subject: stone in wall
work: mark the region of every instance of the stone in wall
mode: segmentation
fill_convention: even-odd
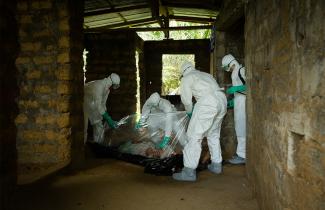
[[[86,40],[86,48],[89,53],[87,55],[86,78],[86,82],[106,78],[112,73],[116,73],[120,76],[121,82],[119,88],[111,91],[107,101],[107,108],[113,119],[117,120],[128,115],[136,112],[136,93],[137,89],[136,74],[136,62],[135,58],[136,44],[136,36],[135,32],[129,32],[125,33],[117,32],[109,32],[111,33],[95,34],[87,34],[85,38]]]
[[[82,32],[82,13],[73,10],[82,10],[82,3],[74,3],[70,1],[61,1],[48,0],[42,1],[32,0],[18,2],[17,18],[19,25],[19,35],[20,51],[16,63],[19,73],[18,85],[20,86],[20,94],[18,98],[19,114],[15,121],[17,126],[18,174],[20,183],[30,182],[67,165],[71,160],[71,147],[79,142],[83,142],[83,128],[80,124],[82,113],[83,84],[82,61]],[[79,155],[82,155],[82,147],[79,146]]]
[[[248,162],[247,166],[248,176],[254,187],[261,209],[325,209],[325,150],[324,146],[325,142],[324,123],[325,115],[324,68],[325,62],[324,39],[325,35],[324,26],[325,15],[323,11],[325,7],[325,1],[283,1],[270,0],[266,1],[250,1],[247,7],[245,31],[245,60],[247,72],[248,84],[247,108],[248,112]]]

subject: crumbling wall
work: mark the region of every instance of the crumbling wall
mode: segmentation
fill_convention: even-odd
[[[119,74],[121,80],[120,89],[112,90],[108,98],[107,103],[108,112],[111,114],[113,119],[119,119],[136,111],[136,92],[137,88],[136,75],[136,61],[135,57],[136,47],[136,36],[135,32],[122,32],[117,31],[113,32],[100,34],[87,34],[85,37],[85,45],[86,49],[89,53],[87,54],[86,77],[86,82],[103,78],[108,77],[111,73],[115,73]]]
[[[175,40],[153,41],[145,41],[144,45],[144,49],[146,78],[146,82],[145,86],[140,87],[146,89],[146,94],[145,98],[147,98],[154,92],[161,93],[162,81],[162,54],[195,54],[195,63],[196,67],[202,71],[209,72],[210,70],[210,57],[209,40],[202,40]]]
[[[16,154],[16,128],[14,123],[14,119],[18,113],[18,107],[15,101],[15,97],[18,95],[17,74],[17,70],[15,66],[15,61],[19,49],[18,42],[18,37],[17,22],[15,18],[16,10],[16,1],[0,1],[0,8],[1,11],[0,16],[0,46],[1,44],[0,57],[1,60],[0,65],[0,119],[0,209],[6,210],[11,208],[10,204],[12,201],[12,197],[15,189],[17,174],[16,163],[17,159]]]
[[[17,128],[18,169],[19,181],[23,183],[32,181],[61,168],[69,164],[73,154],[73,160],[82,159],[83,155],[83,123],[82,105],[83,97],[82,46],[82,17],[83,6],[82,2],[55,0],[30,0],[18,2],[17,18],[19,25],[19,32],[20,52],[16,62],[19,78],[20,95],[17,99],[19,107],[19,114],[15,120]]]
[[[275,0],[259,1],[253,0],[248,3],[247,7],[245,31],[245,58],[248,80],[248,95],[247,100],[248,120],[248,162],[247,166],[248,176],[254,188],[261,209],[290,209],[294,210],[315,209],[325,209],[325,85],[325,27],[325,1],[311,1],[297,0],[279,1]]]

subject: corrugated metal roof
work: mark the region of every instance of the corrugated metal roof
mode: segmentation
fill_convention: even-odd
[[[128,28],[136,25],[157,22],[162,26],[166,20],[173,19],[179,19],[187,21],[199,21],[208,23],[214,21],[218,14],[217,7],[221,0],[191,0],[187,1],[181,0],[175,0],[171,1],[167,0],[156,1],[140,0],[85,0],[84,23],[85,28],[106,28],[110,29],[115,28]]]
[[[216,17],[218,14],[218,12],[216,11],[204,9],[200,9],[186,8],[182,8],[176,7],[178,8],[168,7],[168,10],[170,14],[177,16],[195,17],[204,18],[216,18]]]

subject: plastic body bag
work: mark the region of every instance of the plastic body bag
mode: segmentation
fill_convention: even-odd
[[[112,130],[105,124],[105,129],[104,138],[101,144],[94,144],[88,143],[91,148],[99,158],[114,158],[139,165],[144,166],[144,172],[156,175],[168,176],[172,174],[183,167],[183,158],[182,151],[187,141],[186,132],[189,121],[185,111],[177,111],[172,114],[173,119],[172,124],[172,133],[170,143],[163,149],[159,149],[157,145],[164,135],[165,122],[166,118],[166,114],[162,113],[156,113],[150,114],[148,120],[141,129],[134,129],[139,117],[137,114],[126,116],[118,122],[119,128]],[[201,170],[206,168],[205,162],[199,165],[198,170]]]
[[[168,114],[162,113],[154,113],[150,114],[146,123],[139,129],[134,129],[137,121],[138,115],[129,115],[121,119],[118,123],[118,128],[111,130],[105,123],[104,128],[104,135],[101,136],[105,139],[100,141],[102,146],[118,148],[119,152],[135,155],[139,155],[150,158],[165,158],[177,153],[180,154],[187,140],[186,135],[186,131],[189,121],[189,119],[184,111],[176,111]],[[165,123],[167,119],[171,121],[172,132],[170,140],[168,144],[165,148],[161,149],[158,148],[158,144],[162,141],[165,131]]]

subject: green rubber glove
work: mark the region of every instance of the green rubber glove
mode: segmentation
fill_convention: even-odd
[[[192,116],[193,111],[195,106],[195,102],[192,107],[192,108],[191,112],[188,112],[186,113],[189,118],[193,117]]]
[[[166,136],[164,136],[163,140],[159,143],[158,148],[162,149],[166,147],[168,144],[170,140],[170,137]]]
[[[227,101],[227,108],[234,108],[234,101],[232,98],[231,100]]]
[[[234,94],[236,92],[241,92],[246,91],[246,86],[244,85],[240,85],[242,86],[233,86],[227,89],[226,93],[229,94]]]
[[[135,128],[136,130],[142,128],[142,124],[140,120],[136,123]]]
[[[112,119],[110,115],[106,112],[102,115],[103,117],[106,121],[108,124],[110,128],[115,129],[118,127],[117,122]]]

